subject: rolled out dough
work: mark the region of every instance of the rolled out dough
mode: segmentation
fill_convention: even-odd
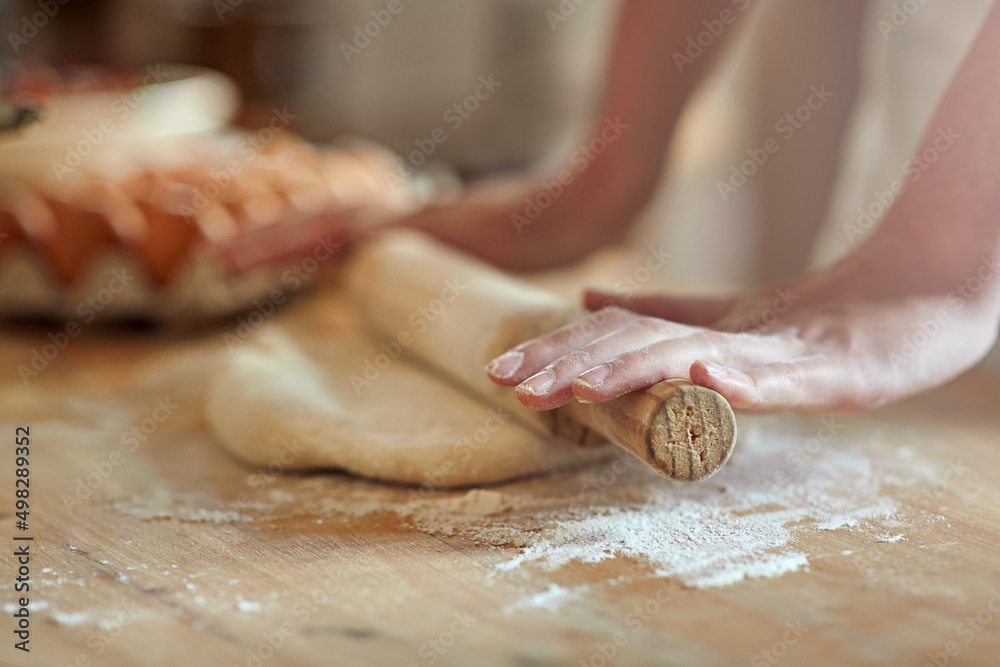
[[[389,361],[377,344],[359,332],[353,317],[329,317],[330,311],[350,307],[320,297],[303,304],[306,313],[295,313],[280,326],[268,322],[249,341],[228,352],[210,377],[206,400],[206,415],[209,426],[230,453],[254,465],[283,471],[334,468],[385,481],[446,487],[492,483],[608,457],[608,447],[575,447],[534,431],[497,406],[488,405],[402,357]],[[361,383],[368,361],[383,367],[376,375],[369,366],[370,384]]]

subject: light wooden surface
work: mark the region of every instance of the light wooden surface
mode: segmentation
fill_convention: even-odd
[[[766,454],[768,440],[803,444],[823,426],[819,418],[795,416],[740,417],[740,428],[756,439],[740,441],[729,465],[703,487],[673,484],[635,466],[619,475],[613,462],[495,487],[502,501],[490,512],[461,501],[481,496],[382,485],[336,473],[267,476],[226,457],[205,430],[200,411],[203,380],[209,361],[225,349],[221,327],[184,335],[87,329],[26,386],[15,369],[46,341],[47,328],[4,330],[0,338],[0,431],[4,444],[0,489],[2,641],[0,662],[18,665],[649,665],[879,665],[923,665],[954,641],[952,665],[997,665],[1000,647],[1000,589],[1000,380],[972,373],[938,391],[869,415],[838,418],[843,425],[822,451],[795,464]],[[790,522],[783,549],[805,554],[808,566],[788,573],[705,588],[687,584],[635,553],[551,567],[536,559],[512,566],[555,529],[552,516],[597,517],[641,508],[654,483],[697,503],[747,487],[746,471],[774,470],[760,485],[781,484],[783,472],[805,482],[856,459],[858,470],[874,470],[875,494],[893,507],[889,518],[822,526],[807,518]],[[13,433],[16,425],[32,426],[32,652],[13,650],[13,541]],[[152,416],[159,399],[179,406],[129,453],[121,435]],[[698,539],[663,525],[662,540],[668,546]],[[86,481],[117,449],[124,452],[119,466]],[[750,505],[725,515],[731,522],[742,513],[765,516],[775,508]],[[290,310],[317,307],[307,296]],[[979,630],[963,624],[979,613]],[[968,470],[948,475],[955,461]],[[594,486],[606,474],[612,483]]]

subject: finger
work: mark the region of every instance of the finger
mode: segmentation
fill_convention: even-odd
[[[517,386],[517,394],[520,401],[527,406],[539,410],[553,409],[575,398],[571,385],[580,374],[591,371],[591,375],[610,361],[630,351],[649,348],[664,339],[687,334],[690,328],[656,318],[639,317],[623,327],[557,359],[536,374]]]
[[[608,401],[633,391],[644,389],[665,379],[689,379],[689,370],[691,359],[711,352],[706,350],[703,343],[692,338],[663,341],[647,348],[629,351],[599,367],[584,372],[571,382],[571,392],[582,403],[596,403]]]
[[[823,354],[806,359],[766,364],[742,371],[703,360],[696,361],[690,368],[692,382],[720,392],[735,409],[770,410],[827,410],[850,411],[861,408],[857,401],[858,392],[851,390],[851,374],[843,364],[833,362]]]
[[[613,307],[595,312],[579,320],[521,344],[487,364],[486,370],[493,381],[506,386],[513,386],[519,384],[540,371],[546,366],[559,358],[576,350],[581,349],[593,341],[621,328],[638,317],[629,311]]]
[[[699,359],[714,359],[731,366],[742,367],[754,367],[801,356],[805,351],[805,345],[802,341],[782,335],[761,336],[749,334],[734,334],[712,331],[704,331],[686,337],[659,341],[645,348],[631,350],[612,360],[602,368],[596,368],[583,373],[571,383],[573,394],[582,402],[603,402],[667,379],[691,379],[690,372],[692,364]]]
[[[709,326],[725,314],[734,301],[732,297],[678,297],[666,295],[656,295],[632,297],[625,297],[594,290],[586,290],[584,297],[585,306],[589,309],[602,308],[611,305],[622,307],[635,312],[662,318],[672,321],[697,326]]]

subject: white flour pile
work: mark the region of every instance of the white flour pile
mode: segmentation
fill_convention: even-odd
[[[706,482],[688,484],[668,482],[625,453],[603,464],[502,486],[465,492],[446,492],[387,485],[341,476],[275,477],[274,487],[253,497],[252,502],[211,506],[186,496],[121,500],[113,504],[114,510],[153,520],[244,522],[273,521],[309,516],[321,523],[390,512],[420,530],[435,535],[462,539],[478,544],[496,576],[511,578],[539,570],[555,571],[570,563],[595,563],[623,557],[648,565],[648,576],[667,577],[691,587],[725,586],[748,578],[773,577],[808,568],[811,557],[799,539],[817,531],[849,531],[871,542],[917,539],[916,524],[940,518],[903,509],[887,492],[889,487],[930,487],[940,472],[904,446],[889,447],[872,428],[839,429],[826,445],[817,440],[820,421],[787,416],[742,418],[740,443],[728,466]],[[555,587],[523,602],[528,606],[553,607],[576,595],[572,589]]]
[[[511,574],[523,568],[555,570],[571,562],[594,563],[622,556],[648,563],[656,575],[669,577],[693,587],[725,586],[747,578],[772,577],[808,568],[810,555],[797,546],[797,531],[836,530],[861,531],[875,539],[898,539],[915,519],[880,489],[883,482],[898,485],[931,484],[935,470],[912,460],[910,451],[887,452],[875,434],[869,442],[840,442],[835,438],[820,447],[815,439],[811,450],[803,448],[817,422],[801,419],[803,434],[789,434],[787,416],[779,434],[767,426],[770,418],[749,419],[735,455],[725,469],[704,483],[684,484],[667,482],[624,454],[620,460],[571,475],[461,494],[423,494],[400,506],[361,492],[351,502],[350,515],[391,510],[426,532],[470,538],[481,544],[523,548],[520,554],[495,566],[498,574]],[[322,509],[341,514],[345,509],[341,498],[336,509],[329,505]],[[551,591],[543,606],[563,591]]]

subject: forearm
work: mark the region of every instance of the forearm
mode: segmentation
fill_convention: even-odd
[[[691,0],[667,2],[656,0],[626,0],[622,6],[608,73],[605,101],[591,135],[554,170],[504,185],[474,189],[457,203],[431,207],[410,218],[407,222],[509,269],[533,269],[574,261],[605,244],[619,240],[659,184],[669,142],[686,103],[730,35],[750,0]],[[486,198],[492,198],[489,206],[481,207]],[[477,207],[490,213],[477,215]]]
[[[610,177],[621,175],[637,188],[651,191],[657,184],[668,147],[679,119],[690,98],[734,32],[751,0],[672,0],[625,0],[622,5],[614,51],[609,64],[605,102],[597,130],[605,118],[621,118],[630,128],[605,154],[599,169]]]
[[[911,272],[915,288],[946,290],[975,278],[983,283],[974,300],[1000,314],[1000,277],[995,262],[1000,252],[1000,86],[996,86],[996,74],[1000,61],[1000,5],[999,1],[993,7],[982,30],[941,101],[915,157],[904,177],[906,189],[898,198],[868,246],[897,253],[894,262],[899,269]],[[979,274],[984,263],[994,269]]]
[[[644,202],[630,193],[617,191],[614,183],[594,184],[589,174],[576,175],[569,185],[561,185],[557,172],[541,178],[531,177],[508,180],[491,180],[469,188],[455,201],[430,206],[402,220],[401,224],[428,232],[449,243],[505,269],[518,271],[543,269],[579,260],[598,248],[621,238]],[[558,195],[556,189],[552,184],[563,188]]]
[[[851,411],[873,408],[940,385],[976,364],[995,342],[1000,309],[1000,91],[994,76],[1000,60],[1000,10],[995,5],[982,32],[945,95],[920,146],[916,172],[905,170],[906,186],[892,188],[899,196],[880,228],[863,245],[834,265],[791,282],[725,298],[625,297],[594,293],[587,302],[602,309],[581,321],[519,345],[487,366],[496,383],[516,387],[518,399],[532,409],[551,409],[575,399],[589,403],[607,401],[669,378],[687,379],[721,393],[737,409]]]

